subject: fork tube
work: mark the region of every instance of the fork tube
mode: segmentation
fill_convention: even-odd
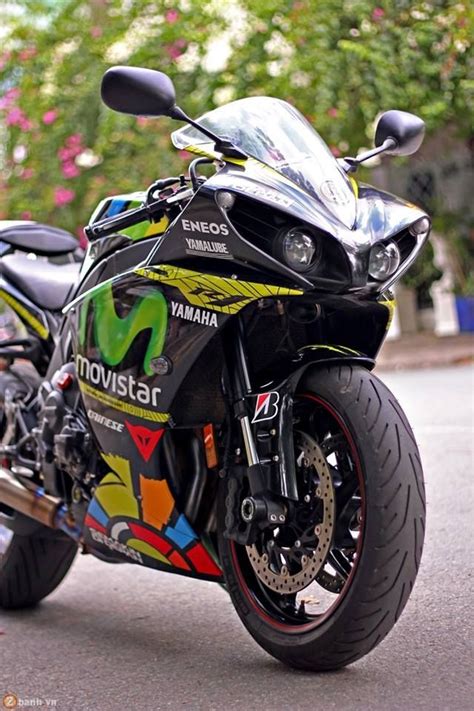
[[[252,389],[244,343],[244,327],[241,318],[237,316],[237,327],[233,333],[229,333],[229,337],[226,356],[231,384],[234,398],[234,412],[237,418],[240,422],[246,455],[249,466],[259,465],[259,460],[247,411],[245,396],[251,393]]]

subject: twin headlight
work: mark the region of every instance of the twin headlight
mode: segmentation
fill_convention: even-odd
[[[281,240],[281,248],[283,259],[288,266],[295,271],[300,272],[306,271],[318,261],[320,256],[320,245],[313,235],[306,231],[302,228],[296,227],[283,234]]]
[[[413,260],[429,234],[431,223],[427,217],[423,217],[416,221],[408,228],[408,232],[415,240],[407,251],[406,239],[402,237],[399,242],[392,241],[385,243],[376,243],[372,248],[370,252],[368,270],[370,277],[377,281],[384,282],[396,273],[403,261],[406,268]]]
[[[372,248],[370,253],[368,270],[371,277],[378,281],[384,281],[395,273],[399,266],[401,261],[400,249],[395,242],[392,241],[386,244],[375,244]]]

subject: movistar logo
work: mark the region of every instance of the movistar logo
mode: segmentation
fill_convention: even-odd
[[[116,395],[119,397],[125,397],[132,401],[136,401],[144,405],[158,406],[158,401],[161,390],[159,387],[151,387],[144,382],[140,382],[130,375],[116,373],[105,367],[100,363],[92,362],[87,358],[78,354],[76,358],[76,365],[79,378],[95,386],[99,386],[99,389]]]
[[[150,331],[149,341],[145,353],[143,361],[143,371],[150,376],[154,374],[150,364],[152,360],[161,355],[166,335],[168,316],[168,311],[166,299],[160,291],[155,288],[140,298],[126,316],[120,317],[116,311],[111,282],[98,288],[96,292],[86,300],[81,310],[79,333],[80,344],[85,345],[89,320],[89,304],[93,303],[93,324],[94,344],[98,349],[102,361],[109,366],[116,366],[122,362],[137,335],[146,329]],[[120,396],[127,393],[116,391]],[[136,399],[130,394],[130,399]]]

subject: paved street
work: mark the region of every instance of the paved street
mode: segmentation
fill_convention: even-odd
[[[473,708],[472,653],[469,642],[472,638],[473,440],[473,371],[468,365],[448,368],[383,373],[383,378],[394,391],[413,424],[422,454],[427,482],[428,515],[427,540],[420,572],[411,600],[394,631],[372,654],[342,672],[318,675],[290,671],[260,650],[242,627],[224,591],[211,583],[200,583],[131,566],[109,566],[86,556],[79,559],[63,585],[38,610],[0,616],[0,700],[7,689],[22,697],[56,698],[58,710],[96,709],[100,711],[170,709],[233,709],[376,710],[415,709],[460,711]]]

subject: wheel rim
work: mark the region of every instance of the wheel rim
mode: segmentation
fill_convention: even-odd
[[[262,565],[262,557],[268,550],[269,534],[267,529],[255,544],[246,548],[231,541],[231,550],[235,571],[239,579],[242,591],[257,614],[272,626],[290,633],[311,629],[323,623],[337,608],[350,589],[359,560],[362,547],[365,512],[364,482],[359,458],[353,437],[340,414],[324,399],[308,392],[294,400],[296,457],[298,457],[298,439],[313,441],[316,455],[324,454],[324,466],[310,466],[319,484],[319,496],[314,495],[310,502],[304,499],[311,491],[305,482],[297,458],[297,471],[300,500],[293,512],[294,516],[286,528],[293,527],[293,531],[284,531],[285,527],[272,534],[276,549],[279,537],[286,545],[277,548],[282,567],[293,565],[292,569],[283,571],[290,586],[281,586],[282,572],[275,557],[263,559],[267,569],[259,569],[254,558]],[[322,471],[330,471],[332,492],[335,500],[330,538],[325,549],[324,538],[317,537],[317,526],[328,521],[331,509],[326,510],[326,520],[320,521],[321,509],[313,504],[316,499],[329,501],[328,488],[323,486]],[[313,575],[307,583],[295,567],[302,557],[294,550],[303,540],[308,551],[316,553],[309,567]],[[299,517],[304,523],[306,533],[313,524],[316,531],[313,543],[307,534],[305,539],[298,538],[298,531],[293,522]],[[322,552],[325,560],[315,573]],[[308,510],[316,517],[308,520]]]

